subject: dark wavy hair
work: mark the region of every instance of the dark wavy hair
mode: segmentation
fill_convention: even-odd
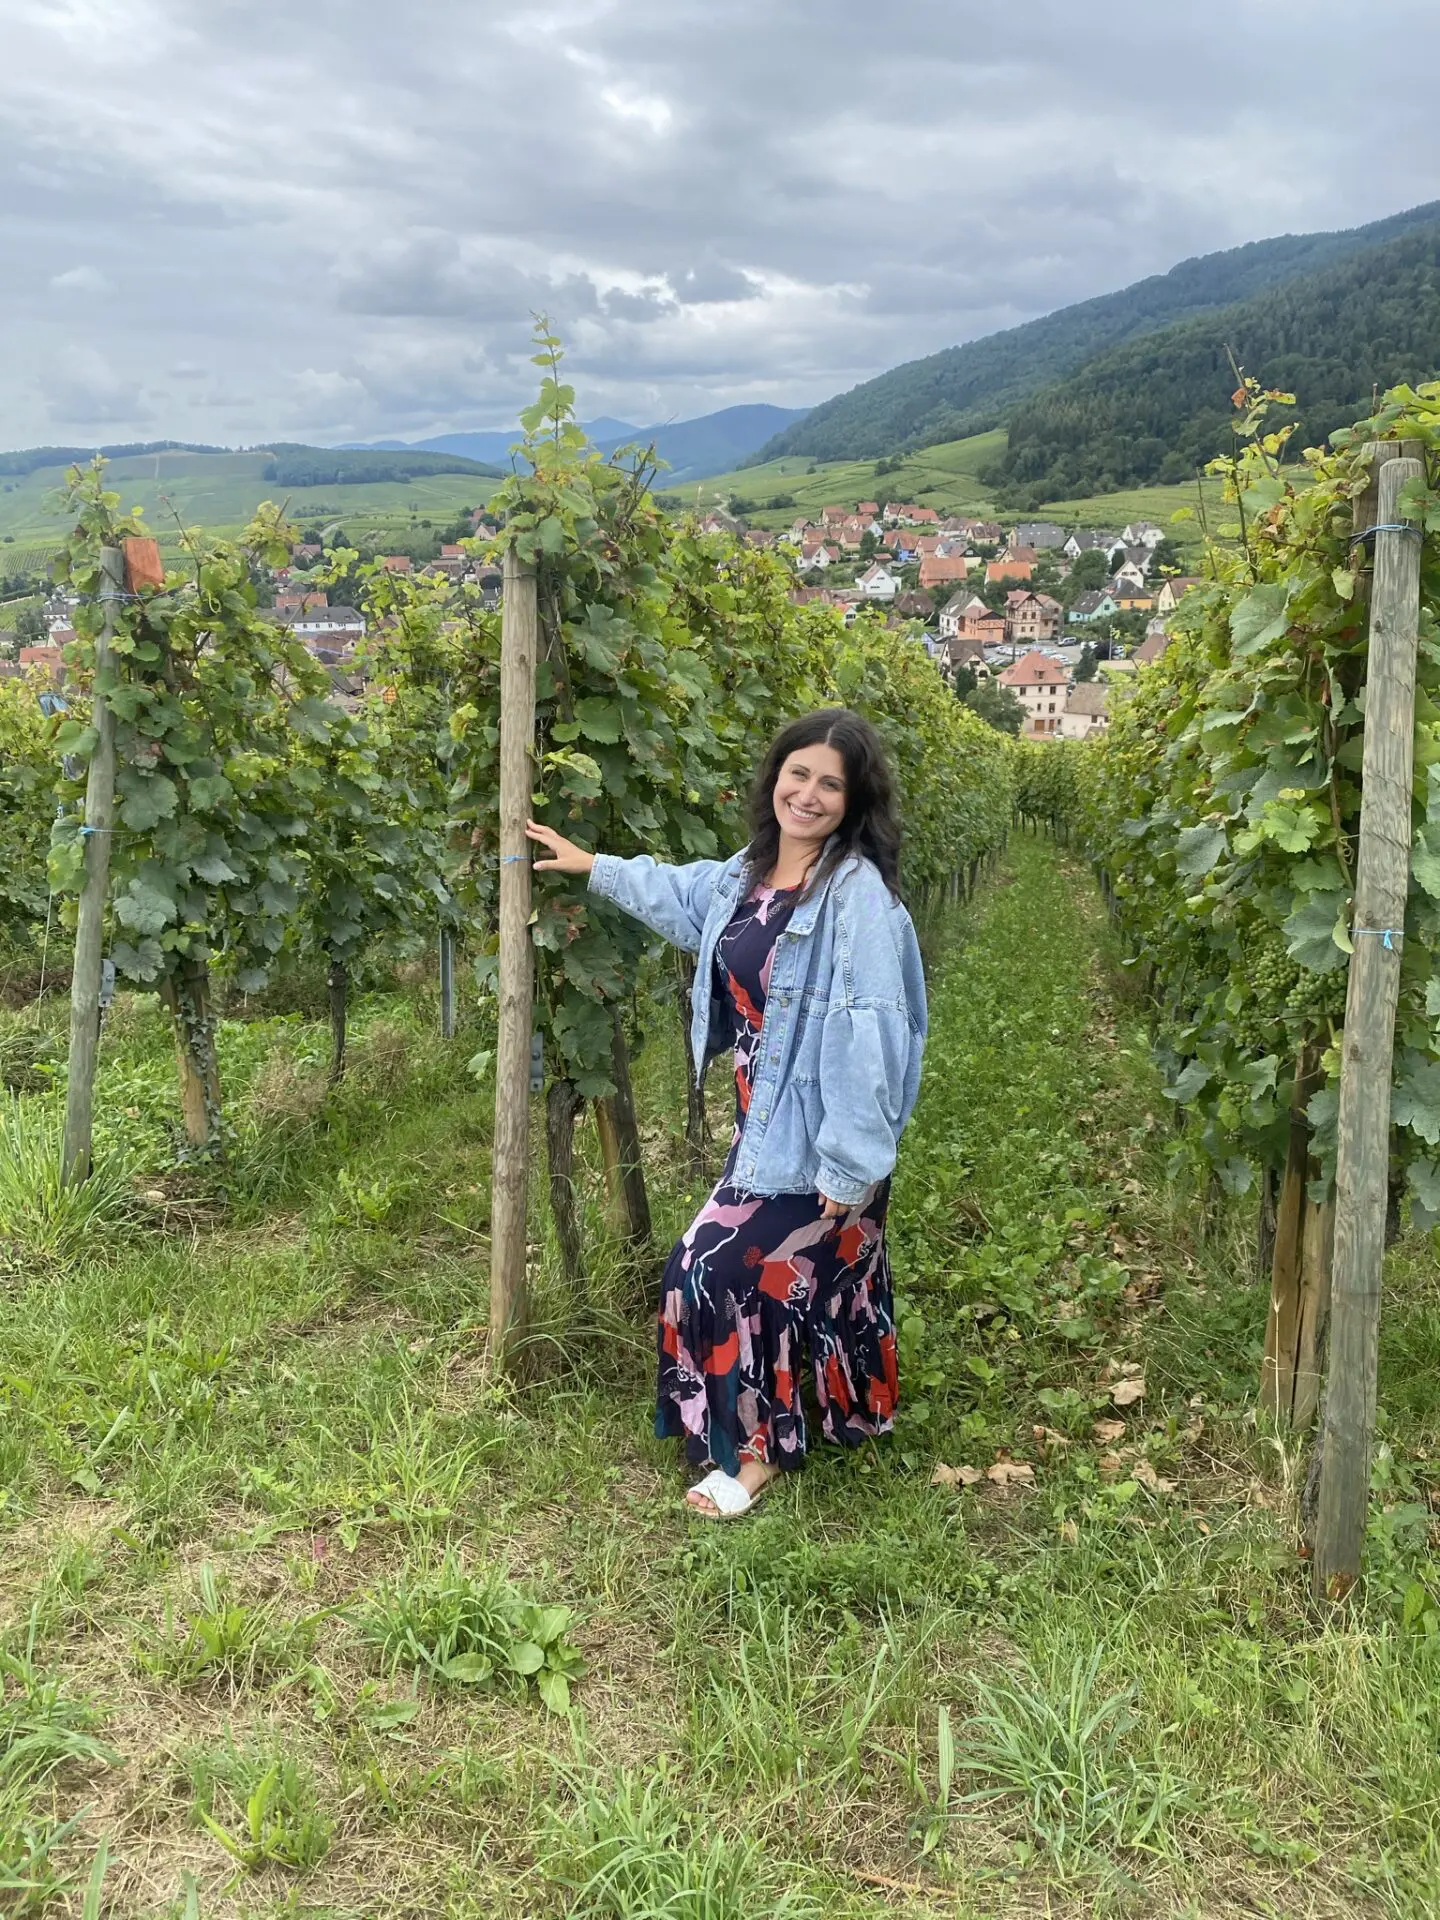
[[[846,811],[822,860],[812,869],[805,883],[806,895],[850,853],[864,856],[874,864],[892,893],[897,896],[901,830],[895,807],[893,781],[880,736],[873,725],[859,714],[844,708],[828,708],[790,721],[773,740],[756,776],[750,798],[751,838],[746,852],[752,874],[764,875],[773,870],[779,852],[780,828],[774,812],[773,795],[781,768],[793,753],[820,743],[835,748],[845,765]]]

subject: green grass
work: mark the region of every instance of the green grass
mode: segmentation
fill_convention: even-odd
[[[1176,485],[1143,487],[1107,494],[1047,503],[1026,518],[1047,518],[1066,526],[1093,526],[1120,529],[1129,522],[1143,518],[1163,527],[1184,544],[1194,544],[1201,539],[1201,506],[1214,536],[1235,513],[1224,505],[1220,480],[1209,477]],[[1176,513],[1187,514],[1192,517],[1172,526]]]
[[[1088,874],[1050,842],[1018,837],[976,904],[935,928],[928,1073],[891,1204],[904,1400],[893,1440],[849,1455],[821,1451],[741,1525],[709,1525],[684,1513],[680,1463],[650,1432],[652,1336],[634,1278],[607,1243],[594,1139],[579,1139],[589,1292],[566,1294],[536,1192],[537,1368],[524,1386],[502,1387],[484,1371],[491,1091],[465,1069],[491,1035],[474,1007],[452,1047],[439,1042],[433,983],[359,997],[347,1083],[328,1092],[323,996],[235,1009],[218,1037],[232,1139],[224,1177],[177,1162],[170,1040],[151,1001],[121,996],[102,1047],[103,1143],[134,1162],[135,1216],[0,1276],[0,1862],[30,1879],[32,1912],[79,1912],[88,1881],[115,1913],[433,1915],[450,1920],[745,1920],[763,1914],[1025,1916],[1430,1916],[1440,1901],[1440,1630],[1428,1514],[1429,1464],[1440,1438],[1435,1261],[1419,1242],[1397,1248],[1387,1280],[1378,1489],[1364,1602],[1330,1619],[1312,1612],[1292,1506],[1302,1452],[1254,1423],[1266,1294],[1248,1271],[1249,1222],[1205,1211],[1165,1176],[1171,1121]],[[661,1250],[690,1218],[676,1021],[662,1012],[634,1070]],[[0,1014],[27,1116],[53,1116],[63,1102],[60,999]],[[1141,1377],[1145,1396],[1117,1411],[1115,1382]]]
[[[896,470],[877,477],[874,461],[816,463],[802,456],[791,456],[673,488],[675,497],[700,508],[726,503],[735,496],[761,503],[781,493],[795,497],[796,506],[781,510],[760,509],[747,517],[753,525],[772,530],[790,525],[801,512],[816,517],[824,505],[852,506],[862,499],[911,501],[945,511],[979,514],[988,510],[988,501],[977,477],[979,468],[1003,452],[1005,433],[999,430],[959,441],[941,444],[904,457]],[[655,484],[665,491],[663,472]]]
[[[161,454],[112,459],[107,469],[107,483],[121,493],[124,508],[139,508],[170,559],[180,551],[179,521],[183,526],[230,534],[242,528],[262,501],[282,501],[296,525],[339,522],[353,539],[399,535],[413,531],[424,518],[444,527],[463,509],[483,503],[499,482],[465,474],[423,476],[412,481],[285,489],[262,478],[266,454]],[[44,556],[61,542],[68,527],[57,496],[67,470],[57,466],[0,484],[0,571],[10,571],[16,553]]]

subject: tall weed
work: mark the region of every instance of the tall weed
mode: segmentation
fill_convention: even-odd
[[[120,1156],[97,1156],[88,1180],[68,1185],[61,1178],[63,1119],[58,1110],[37,1108],[11,1096],[0,1108],[0,1273],[7,1264],[64,1263],[101,1246],[104,1236],[124,1229],[134,1217],[135,1204],[129,1166]]]
[[[642,1786],[627,1771],[608,1791],[595,1781],[581,1787],[574,1810],[564,1815],[552,1811],[539,1859],[544,1878],[569,1893],[569,1920],[818,1920],[822,1909],[805,1891],[784,1885],[756,1842],[718,1832],[699,1838],[682,1818],[663,1782],[652,1778]]]

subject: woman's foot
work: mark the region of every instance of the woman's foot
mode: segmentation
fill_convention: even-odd
[[[738,1474],[734,1476],[752,1500],[780,1473],[778,1467],[749,1456],[743,1456]],[[702,1513],[712,1517],[719,1517],[719,1509],[709,1497],[692,1487],[686,1495],[686,1503]]]

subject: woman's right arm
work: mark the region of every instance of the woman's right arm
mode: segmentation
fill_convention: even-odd
[[[535,860],[535,870],[588,876],[590,891],[608,900],[687,952],[698,953],[703,929],[718,877],[726,863],[708,859],[679,866],[658,862],[647,854],[628,858],[587,852],[549,828],[528,820],[526,834],[547,849],[551,858]]]

